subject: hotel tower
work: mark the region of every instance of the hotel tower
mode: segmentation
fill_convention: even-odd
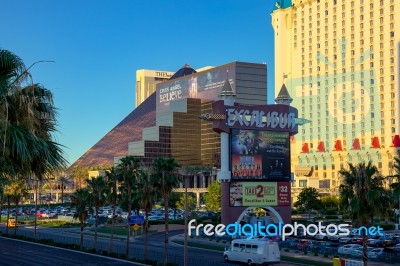
[[[313,187],[318,189],[320,194],[337,195],[340,182],[338,171],[349,163],[367,162],[372,161],[385,176],[393,173],[393,158],[400,148],[399,99],[400,0],[281,0],[276,2],[271,16],[275,42],[275,96],[281,89],[283,83],[286,87],[288,93],[293,100],[291,105],[298,109],[302,124],[299,128],[299,132],[291,141],[292,169],[294,173],[294,180],[292,184],[293,198],[305,187]]]

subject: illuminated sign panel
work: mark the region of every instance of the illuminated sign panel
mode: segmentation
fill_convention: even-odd
[[[289,132],[262,131],[254,130],[246,130],[232,129],[231,134],[231,165],[232,179],[235,180],[241,179],[250,180],[260,179],[267,180],[277,180],[281,181],[286,180],[290,180],[290,153]]]
[[[230,207],[265,206],[290,206],[290,187],[289,182],[268,182],[256,181],[250,182],[238,181],[234,181],[230,183]]]

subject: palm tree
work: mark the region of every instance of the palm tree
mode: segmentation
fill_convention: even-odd
[[[1,224],[1,219],[3,204],[5,196],[5,188],[9,180],[10,179],[5,178],[4,176],[0,176],[0,222]]]
[[[118,196],[117,190],[118,180],[118,176],[115,168],[113,166],[111,169],[106,171],[105,174],[109,191],[108,197],[108,201],[112,204],[112,214],[111,229],[109,247],[109,254],[111,254],[113,249],[114,228],[115,226],[116,208]]]
[[[154,205],[155,200],[157,196],[156,192],[151,182],[150,176],[147,172],[143,171],[139,181],[139,188],[140,186],[139,195],[140,205],[143,210],[144,208],[145,214],[145,229],[144,258],[145,262],[147,260],[148,232],[149,222],[148,220],[149,214],[152,209]]]
[[[0,170],[7,170],[6,174],[11,175],[20,174],[20,176],[27,176],[33,173],[39,177],[66,167],[66,161],[63,156],[62,146],[53,141],[53,134],[56,130],[56,110],[53,104],[53,97],[51,92],[39,84],[33,83],[30,75],[22,60],[12,53],[6,50],[0,50],[0,136],[2,143],[0,146],[0,162],[7,165]]]
[[[77,189],[71,196],[71,206],[76,208],[76,211],[73,217],[79,219],[80,225],[80,250],[84,249],[83,248],[83,228],[86,221],[88,217],[92,200],[91,199],[90,195],[89,190],[85,188],[80,188],[82,189]]]
[[[362,226],[367,226],[370,219],[373,223],[373,218],[375,214],[380,214],[381,206],[379,201],[385,192],[382,184],[383,178],[380,174],[375,166],[373,166],[371,162],[366,163],[365,162],[355,165],[348,163],[349,169],[342,169],[338,172],[343,181],[339,188],[340,194],[340,205],[345,211],[349,213],[354,224],[359,227]],[[365,266],[367,265],[367,237],[365,232],[363,229],[363,261]]]
[[[21,178],[15,178],[12,180],[10,180],[10,182],[5,188],[5,192],[8,196],[9,198],[9,202],[13,201],[15,205],[15,220],[17,225],[19,208],[19,203],[23,196],[27,195],[26,181]],[[14,237],[16,234],[17,226],[15,226],[14,229]],[[9,216],[8,218],[7,216],[7,222],[8,220]]]
[[[151,181],[152,185],[160,194],[163,200],[164,205],[165,230],[164,235],[165,239],[164,240],[164,265],[168,264],[168,228],[169,208],[168,201],[173,188],[178,186],[180,181],[179,176],[177,173],[178,164],[174,158],[160,157],[154,160],[152,166],[153,174],[152,172]]]
[[[127,204],[128,222],[127,230],[126,247],[125,255],[127,259],[129,255],[130,224],[130,220],[133,203],[137,200],[137,193],[133,193],[136,191],[137,185],[141,172],[140,167],[141,161],[137,158],[133,156],[127,156],[120,159],[121,163],[117,167],[117,171],[121,180],[121,196],[122,200]]]
[[[400,212],[400,158],[398,157],[394,157],[394,163],[393,167],[395,171],[395,174],[387,177],[390,178],[391,182],[390,187],[392,190],[392,201],[394,206],[393,207],[398,209],[399,212]],[[400,225],[400,213],[399,213],[398,218],[399,219],[398,222]]]
[[[108,197],[109,191],[106,179],[102,176],[101,175],[97,177],[92,179],[87,179],[87,182],[89,191],[93,206],[95,209],[95,230],[93,248],[96,253],[97,247],[97,237],[98,225],[99,211],[100,207],[104,206],[107,200],[107,195]]]
[[[71,184],[71,178],[70,176],[62,175],[57,178],[57,182],[60,186],[61,190],[61,202],[63,205],[64,195],[64,187],[70,184]]]

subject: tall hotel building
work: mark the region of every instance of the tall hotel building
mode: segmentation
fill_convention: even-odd
[[[156,85],[164,81],[166,81],[175,73],[173,72],[166,71],[152,70],[141,69],[136,71],[136,106],[138,106],[147,99],[150,95],[154,93],[156,89]]]
[[[282,84],[286,85],[288,92],[293,100],[291,104],[299,110],[299,116],[307,120],[299,129],[299,133],[291,140],[292,167],[295,176],[292,189],[294,198],[303,187],[316,187],[321,194],[337,194],[340,183],[338,172],[342,167],[346,167],[348,162],[355,163],[371,160],[385,176],[391,174],[394,157],[400,147],[399,99],[400,0],[281,0],[275,2],[275,7],[272,13],[272,22],[275,40],[275,95],[280,91]]]

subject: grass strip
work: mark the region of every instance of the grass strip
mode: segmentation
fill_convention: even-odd
[[[283,261],[296,263],[308,265],[317,266],[331,266],[332,264],[332,262],[329,262],[317,261],[304,258],[298,258],[287,256],[281,256],[281,260]]]
[[[191,247],[201,248],[206,249],[218,251],[223,251],[226,249],[223,247],[217,246],[205,244],[192,242],[188,242],[188,246]],[[178,240],[174,240],[171,242],[173,242],[180,245],[184,245],[184,241]]]

